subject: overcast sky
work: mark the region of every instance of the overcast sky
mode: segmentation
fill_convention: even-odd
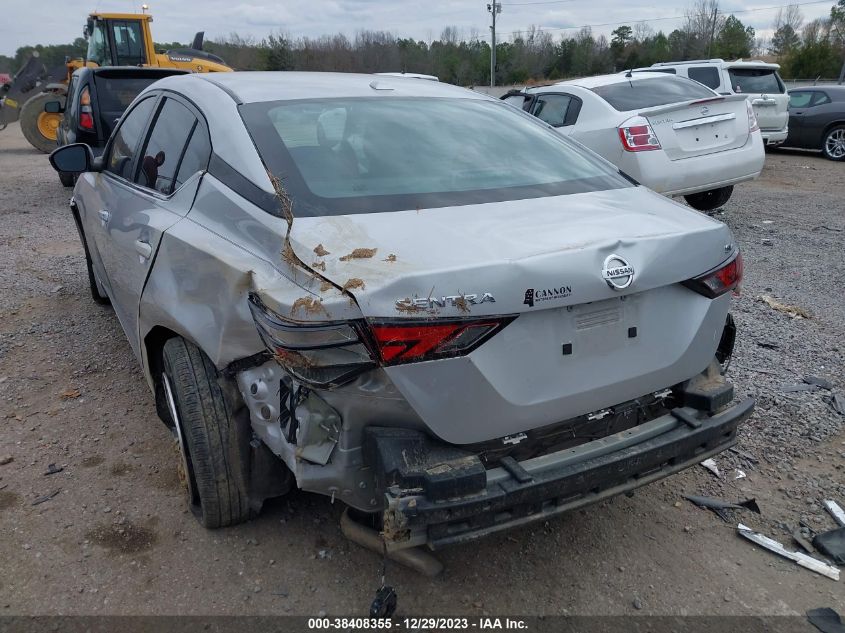
[[[396,35],[425,40],[437,39],[444,26],[456,26],[465,37],[478,36],[489,39],[489,17],[486,0],[424,0],[417,2],[384,0],[147,0],[155,20],[153,25],[154,39],[160,42],[180,41],[188,43],[196,31],[205,30],[208,40],[234,33],[260,39],[272,32],[282,32],[294,38],[342,32],[351,35],[359,29],[386,30]],[[535,25],[550,29],[556,39],[562,34],[576,32],[563,28],[612,23],[634,23],[645,19],[655,31],[662,29],[667,33],[681,24],[685,7],[693,0],[562,0],[555,1],[521,0],[511,3],[503,0],[497,30],[499,39],[510,39],[513,32]],[[21,45],[66,43],[81,35],[87,11],[139,12],[141,3],[134,0],[88,0],[82,3],[63,0],[0,0],[0,54],[12,55]],[[776,9],[755,10],[780,4],[786,0],[720,0],[723,12],[746,11],[736,15],[747,25],[754,26],[760,35],[769,36]],[[806,20],[827,16],[835,0],[800,6]],[[593,26],[594,33],[609,33],[617,25]]]

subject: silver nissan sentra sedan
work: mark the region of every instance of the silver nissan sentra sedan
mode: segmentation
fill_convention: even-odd
[[[232,525],[254,516],[265,500],[296,487],[331,497],[378,521],[389,550],[422,545],[436,548],[538,520],[636,488],[696,464],[734,444],[738,424],[752,414],[753,400],[734,402],[733,387],[724,377],[736,334],[729,308],[742,276],[741,254],[727,226],[642,187],[607,162],[530,116],[489,97],[437,82],[383,76],[320,73],[220,73],[166,78],[142,92],[122,118],[101,158],[94,159],[85,145],[64,146],[50,156],[55,169],[80,174],[70,205],[83,243],[94,301],[111,303],[154,393],[159,415],[178,437],[190,504],[205,527]]]

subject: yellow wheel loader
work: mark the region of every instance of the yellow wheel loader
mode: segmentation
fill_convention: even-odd
[[[33,146],[46,153],[56,148],[56,133],[62,114],[44,112],[44,104],[50,101],[64,101],[69,80],[75,70],[84,66],[133,66],[178,68],[196,72],[225,72],[233,70],[220,58],[202,50],[203,32],[197,33],[191,48],[156,52],[150,26],[153,19],[149,14],[91,13],[83,31],[89,46],[85,59],[68,59],[62,68],[50,71],[40,61],[36,51],[8,85],[0,86],[0,131],[8,123],[20,119],[22,133]]]

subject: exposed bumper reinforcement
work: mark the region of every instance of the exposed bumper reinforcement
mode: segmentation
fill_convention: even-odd
[[[385,533],[388,550],[426,544],[433,549],[468,541],[496,532],[554,516],[634,489],[682,470],[735,445],[737,425],[751,415],[755,402],[749,398],[711,417],[701,417],[701,412],[691,408],[680,409],[686,415],[697,418],[701,424],[695,427],[668,414],[628,430],[569,449],[488,470],[486,487],[478,494],[433,502],[415,490],[399,490],[393,487],[386,493],[388,508],[385,514]]]

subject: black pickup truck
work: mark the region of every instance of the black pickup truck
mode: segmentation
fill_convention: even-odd
[[[96,156],[102,152],[116,123],[137,95],[144,89],[159,79],[176,74],[187,74],[187,71],[174,69],[130,67],[104,67],[100,68],[80,68],[74,72],[69,83],[65,104],[58,100],[47,102],[44,107],[45,112],[63,113],[62,121],[57,131],[57,146],[80,142],[88,144]],[[60,181],[67,187],[73,186],[75,178],[70,174],[59,173]]]

